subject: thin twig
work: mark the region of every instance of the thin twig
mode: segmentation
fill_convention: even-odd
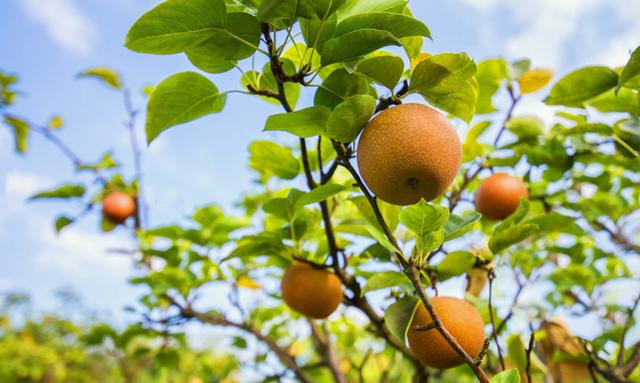
[[[492,336],[494,340],[497,349],[498,355],[499,360],[502,371],[506,370],[504,359],[502,353],[501,347],[499,341],[497,329],[495,323],[492,301],[493,285],[493,280],[495,279],[495,275],[493,271],[489,269],[488,273],[489,289],[488,306],[490,319],[492,330]]]

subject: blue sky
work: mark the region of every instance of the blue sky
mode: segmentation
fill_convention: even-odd
[[[138,91],[144,85],[157,83],[172,73],[193,69],[183,56],[150,56],[133,53],[123,47],[124,37],[130,25],[158,1],[144,0],[1,0],[0,13],[0,70],[19,73],[19,87],[24,93],[13,112],[43,123],[53,114],[60,114],[67,122],[61,137],[84,158],[93,161],[106,149],[113,149],[131,175],[128,135],[121,124],[125,117],[120,95],[91,81],[75,79],[77,72],[92,66],[108,66],[120,71],[134,92],[136,105],[143,106],[144,100]],[[106,249],[127,247],[129,238],[122,233],[103,235],[97,232],[97,217],[90,217],[58,236],[52,230],[53,218],[57,213],[78,211],[63,203],[25,203],[26,196],[75,176],[68,161],[49,144],[36,136],[31,142],[31,153],[25,158],[14,156],[11,137],[5,129],[0,132],[0,291],[19,290],[31,293],[39,309],[55,308],[51,292],[62,285],[72,287],[80,293],[88,307],[103,312],[105,317],[117,320],[122,317],[121,306],[135,302],[137,292],[125,283],[132,271],[129,259],[108,253]],[[621,0],[455,0],[449,1],[415,0],[410,3],[415,15],[430,27],[435,41],[425,43],[424,50],[429,52],[466,51],[476,60],[502,55],[510,59],[530,57],[536,66],[553,66],[559,76],[579,66],[590,64],[623,65],[632,49],[640,44],[640,3]],[[247,95],[230,95],[225,112],[174,129],[161,136],[144,154],[145,174],[152,224],[169,223],[190,212],[195,206],[216,201],[229,210],[242,193],[252,190],[251,175],[247,165],[246,148],[252,140],[274,136],[261,132],[266,116],[279,110]],[[543,91],[524,101],[515,114],[538,113],[551,120],[553,112],[541,106]],[[210,77],[221,90],[239,89],[237,72]],[[310,102],[307,96],[300,103]]]

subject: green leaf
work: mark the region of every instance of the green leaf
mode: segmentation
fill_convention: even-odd
[[[455,214],[451,214],[448,219],[447,223],[445,225],[445,240],[448,241],[453,239],[458,238],[470,231],[473,227],[476,222],[480,220],[481,214],[475,211],[466,211],[460,216]]]
[[[104,84],[109,87],[116,89],[122,89],[122,83],[119,74],[115,71],[109,68],[103,67],[95,67],[86,70],[78,74],[78,77],[88,77],[95,78],[99,80]]]
[[[521,370],[525,370],[527,364],[527,360],[526,349],[524,344],[519,334],[513,334],[508,337],[507,343],[507,354],[510,361],[514,364],[516,368]]]
[[[588,105],[603,113],[610,113],[614,112],[623,113],[628,113],[634,116],[640,115],[640,98],[637,92],[627,88],[622,88],[616,91],[610,90],[592,99],[588,103]]]
[[[264,131],[285,131],[300,137],[306,138],[321,134],[324,130],[331,113],[329,108],[322,106],[316,106],[289,113],[271,115],[267,120]]]
[[[462,148],[463,150],[463,162],[471,161],[483,155],[488,150],[486,145],[480,142],[479,137],[492,125],[491,121],[481,121],[473,126],[468,132],[464,143]]]
[[[114,230],[118,225],[118,224],[108,219],[107,217],[103,216],[101,220],[101,222],[100,227],[103,232],[110,232]]]
[[[321,51],[326,41],[333,37],[337,24],[337,16],[334,14],[325,20],[307,19],[301,19],[299,22],[302,34],[307,46],[314,47],[317,51]]]
[[[602,66],[591,66],[579,69],[565,76],[556,83],[551,90],[550,95],[543,101],[549,105],[561,105],[573,107],[583,107],[583,103],[615,87],[618,83],[618,74],[610,68]]]
[[[90,163],[84,163],[78,166],[78,170],[100,170],[114,168],[119,165],[113,157],[113,153],[107,152],[102,156],[98,162],[92,164]]]
[[[287,25],[292,25],[296,18],[321,18],[334,12],[346,0],[337,0],[333,1],[329,0],[263,0],[258,10],[258,16],[261,21],[274,23],[283,22]]]
[[[365,29],[370,29],[390,32],[395,37],[399,39],[404,37],[421,36],[431,38],[430,32],[427,26],[420,21],[412,17],[400,14],[388,13],[363,13],[346,18],[338,24],[335,33],[336,36],[341,36],[348,33]]]
[[[368,292],[392,287],[401,286],[411,286],[410,282],[404,273],[399,272],[395,271],[386,271],[382,272],[377,272],[370,277],[368,279],[365,285],[362,290],[363,295]]]
[[[400,57],[388,55],[384,55],[366,59],[358,63],[355,69],[356,72],[361,74],[386,87],[391,91],[395,88],[402,76],[404,68],[404,62]]]
[[[347,99],[352,96],[364,94],[370,94],[370,88],[369,83],[365,77],[354,73],[350,73],[345,69],[341,68],[334,71],[324,80],[321,87],[316,91],[313,104],[328,107],[332,109]]]
[[[201,46],[222,33],[227,33],[224,29],[227,23],[227,15],[224,0],[167,0],[149,11],[136,21],[127,34],[125,44],[127,48],[140,53],[163,54],[175,54]]]
[[[62,199],[82,197],[86,191],[84,185],[74,184],[66,184],[51,190],[40,192],[30,197],[29,200],[44,199],[62,198]]]
[[[376,227],[375,227],[370,224],[365,224],[364,228],[377,242],[390,252],[394,253],[398,251],[392,243],[390,242],[382,231]]]
[[[5,115],[4,120],[11,128],[13,130],[15,146],[15,150],[19,153],[23,154],[27,152],[28,146],[29,125],[22,119],[15,117],[11,117]]]
[[[346,189],[344,186],[336,184],[324,184],[326,185],[321,185],[310,191],[300,196],[295,200],[295,204],[296,208],[315,203],[321,202]]]
[[[270,90],[276,94],[278,91],[278,85],[272,71],[269,63],[266,63],[263,67],[262,73],[259,76],[257,85],[259,89],[263,89]],[[289,103],[292,108],[296,106],[300,93],[300,83],[288,82],[284,84],[285,92]],[[295,73],[296,69],[292,61],[284,58],[282,58],[283,68],[286,74],[291,74]],[[280,105],[280,101],[269,97],[262,97],[267,101],[275,104]]]
[[[429,103],[469,123],[475,114],[475,105],[478,94],[478,87],[477,82],[473,76],[467,79],[459,79],[454,77],[450,77],[443,80],[436,86],[421,93]]]
[[[492,378],[490,382],[493,383],[520,383],[520,376],[518,370],[514,368],[515,369],[510,369],[499,373]]]
[[[292,153],[290,149],[273,142],[267,141],[254,141],[249,145],[250,159],[249,166],[260,173],[268,179],[273,175],[283,179],[293,179],[298,175],[300,166],[298,161]]]
[[[550,213],[536,217],[523,222],[529,224],[536,224],[539,228],[539,234],[542,235],[547,233],[558,232],[576,235],[584,235],[585,231],[575,223],[576,219],[573,217],[567,216],[557,213]]]
[[[58,234],[61,231],[67,226],[73,223],[73,218],[66,216],[60,216],[56,219],[55,224],[55,229]]]
[[[628,81],[637,76],[640,76],[640,46],[633,51],[629,60],[620,75],[616,89],[617,93]]]
[[[219,92],[216,86],[205,77],[194,72],[181,72],[164,79],[155,89],[148,100],[146,128],[147,140],[149,144],[161,133],[171,127],[197,119],[206,115],[219,112],[223,109],[226,99],[226,95]]]
[[[444,53],[429,58],[420,62],[413,71],[410,83],[410,91],[420,93],[429,102],[435,106],[448,112],[457,117],[469,122],[474,115],[476,102],[478,95],[478,83],[473,76],[476,72],[475,63],[464,53]]]
[[[339,17],[342,19],[358,14],[376,12],[374,13],[383,12],[388,12],[403,13],[409,0],[349,0],[344,6],[339,9]]]
[[[384,315],[384,321],[392,335],[396,337],[404,345],[406,341],[406,336],[417,307],[419,300],[416,296],[412,295],[401,298],[387,308]]]
[[[476,259],[475,255],[467,251],[455,251],[447,254],[445,257],[437,267],[438,279],[442,281],[465,273],[472,269],[475,264]]]
[[[544,125],[543,121],[539,118],[534,116],[516,116],[518,117],[513,117],[506,123],[505,127],[512,133],[521,139],[536,139],[544,134]]]
[[[512,227],[522,221],[526,216],[529,210],[530,206],[530,202],[524,198],[520,198],[518,207],[515,212],[501,222],[494,230],[494,234]]]
[[[325,134],[329,137],[343,143],[347,143],[354,140],[364,128],[375,111],[376,105],[376,100],[372,97],[368,95],[357,95],[349,98],[340,104],[334,109],[329,118],[326,125],[326,130]]]
[[[409,206],[401,211],[399,217],[400,222],[409,230],[419,236],[423,236],[431,232],[433,232],[443,227],[446,223],[449,217],[449,211],[445,206],[430,204],[423,200],[422,200],[416,204]]]
[[[328,40],[324,45],[321,52],[321,61],[323,66],[338,62],[343,62],[350,61],[375,51],[380,48],[391,45],[402,46],[402,42],[389,32],[375,29],[360,29],[362,30],[353,31],[337,37]]]
[[[222,73],[227,71],[235,66],[235,61],[251,56],[256,50],[260,42],[261,27],[259,22],[254,16],[244,13],[232,13],[228,15],[226,29],[218,32],[206,43],[200,46],[190,49],[185,52],[192,64],[204,71],[211,73]]]
[[[478,64],[476,78],[478,82],[479,89],[478,96],[476,103],[476,114],[485,114],[495,112],[496,108],[493,104],[493,96],[500,87],[502,83],[507,77],[507,64],[504,59],[497,58],[483,61]]]
[[[524,240],[539,231],[539,227],[534,224],[523,223],[495,233],[494,233],[489,241],[489,247],[492,252],[496,254],[512,245],[516,244]]]

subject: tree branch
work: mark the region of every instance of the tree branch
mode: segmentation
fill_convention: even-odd
[[[314,321],[308,318],[308,322],[310,327],[313,342],[316,349],[321,356],[326,366],[330,369],[335,381],[338,383],[347,383],[347,379],[339,368],[339,361],[332,346],[331,341],[322,331]]]

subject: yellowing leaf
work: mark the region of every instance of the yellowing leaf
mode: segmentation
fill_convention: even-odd
[[[251,278],[247,276],[240,276],[237,281],[237,286],[243,288],[251,289],[253,290],[260,289],[261,285]]]
[[[57,129],[61,128],[64,124],[64,120],[59,116],[55,115],[57,116],[53,116],[49,121],[48,125],[50,129]]]
[[[294,342],[293,342],[289,348],[289,353],[293,356],[295,357],[301,354],[304,350],[304,345],[303,341],[299,340],[298,340]]]
[[[550,81],[553,75],[553,70],[546,68],[534,68],[527,71],[521,75],[518,79],[520,86],[520,92],[523,94],[532,93],[542,88],[547,85]]]
[[[411,60],[411,68],[412,70],[421,62],[433,56],[431,54],[424,52],[420,52],[417,57]]]

